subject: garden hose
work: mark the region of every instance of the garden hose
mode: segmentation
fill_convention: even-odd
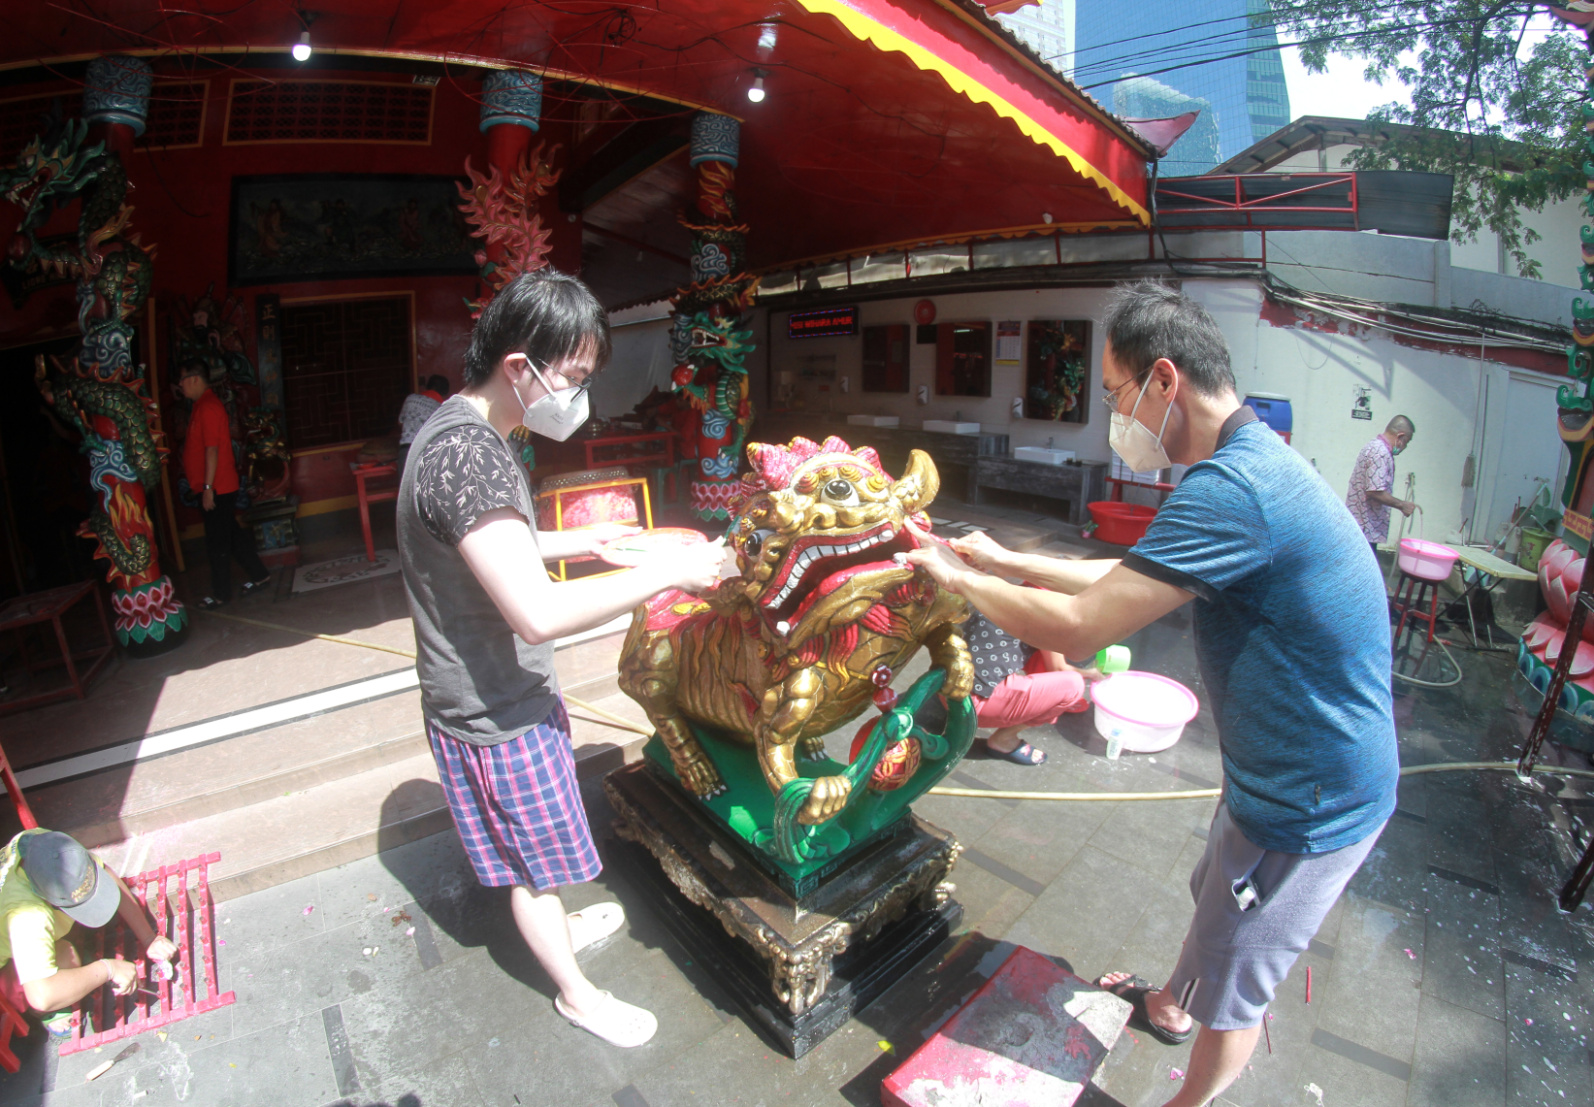
[[[1109,792],[1087,793],[1008,791],[943,787],[933,787],[926,794],[968,798],[1070,802],[1108,801],[1121,802],[1206,799],[1219,797],[1221,790],[1216,788],[1169,792],[1116,793]],[[415,652],[344,637],[323,634],[279,624],[211,611],[207,615],[260,627],[341,644],[376,650],[415,659]],[[1402,767],[1400,776],[1457,771],[1516,771],[1516,761],[1508,762],[1461,762]],[[618,728],[652,737],[653,730],[565,694],[566,705],[599,717]],[[1594,779],[1594,770],[1536,766],[1533,771],[1550,775],[1569,776]]]
[[[417,655],[412,651],[363,641],[356,639],[313,632],[289,626],[208,610],[207,615],[263,628],[285,632],[316,639],[389,653],[415,660]],[[617,728],[648,736],[653,734],[652,730],[565,693],[562,698],[568,707],[588,713]]]
[[[1131,793],[1084,793],[1007,791],[941,787],[930,788],[927,794],[934,795],[1004,800],[1069,801],[1141,801],[1206,799],[1219,797],[1221,789],[1216,788],[1169,792]],[[1459,771],[1517,771],[1517,762],[1465,762],[1432,764],[1404,767],[1400,771],[1400,776]],[[1535,766],[1533,772],[1551,775],[1580,777],[1594,779],[1594,770],[1578,769],[1549,766]]]

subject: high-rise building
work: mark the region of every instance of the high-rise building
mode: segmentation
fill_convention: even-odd
[[[1066,77],[1072,64],[1071,56],[1075,37],[1074,21],[1076,0],[1037,0],[1037,2],[995,17],[999,23],[1033,50],[1053,68]]]
[[[1151,118],[1200,109],[1203,117],[1172,148],[1160,167],[1164,176],[1202,173],[1291,122],[1289,103],[1275,29],[1267,19],[1270,0],[1189,0],[1177,5],[1127,5],[1109,0],[1066,0],[1072,9],[1070,55],[1054,65],[1100,102],[1129,118]]]

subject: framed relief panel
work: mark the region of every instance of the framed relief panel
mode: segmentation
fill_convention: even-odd
[[[1089,320],[1043,320],[1029,321],[1026,366],[1024,416],[1029,419],[1084,424],[1089,419],[1091,324]]]

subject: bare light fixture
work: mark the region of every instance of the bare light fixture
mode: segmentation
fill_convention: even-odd
[[[764,86],[764,74],[762,70],[754,69],[754,81],[747,91],[747,99],[754,103],[762,103],[766,97],[766,92]]]
[[[312,54],[312,48],[310,40],[310,33],[307,29],[302,31],[297,42],[293,45],[291,53],[294,60],[302,63],[309,60]]]

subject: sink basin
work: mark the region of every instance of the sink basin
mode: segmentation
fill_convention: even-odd
[[[976,435],[980,433],[980,424],[976,422],[957,422],[941,420],[925,420],[922,425],[923,430],[930,432],[948,433],[963,435]]]
[[[873,427],[898,427],[901,419],[897,416],[887,416],[854,414],[847,417],[847,422],[851,425]]]
[[[1075,459],[1076,455],[1074,451],[1035,447],[1028,447],[1020,446],[1013,450],[1014,457],[1019,460],[1058,466]]]

